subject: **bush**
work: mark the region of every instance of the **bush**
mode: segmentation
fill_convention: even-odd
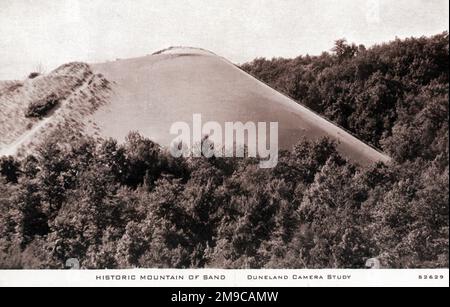
[[[39,72],[33,72],[31,73],[30,73],[28,77],[29,79],[33,79],[41,75]]]
[[[8,182],[17,183],[18,178],[19,174],[19,169],[20,165],[13,157],[9,156],[10,157],[0,157],[0,176],[4,177],[7,183]]]
[[[48,114],[48,112],[54,108],[59,102],[59,99],[56,94],[50,94],[45,98],[40,100],[34,101],[29,104],[25,114],[26,117],[42,117]]]

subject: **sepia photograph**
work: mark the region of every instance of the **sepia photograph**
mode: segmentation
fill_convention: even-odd
[[[395,274],[394,269],[412,273],[411,282],[448,284],[449,244],[449,5],[447,0],[181,0],[88,0],[0,0],[0,287],[18,283],[37,274],[94,274],[79,278],[79,283],[162,282],[169,286],[195,282],[237,286],[231,274],[244,274],[245,285],[304,286],[305,281],[328,285],[350,285],[360,281],[381,285],[397,279],[375,274]],[[177,291],[174,299],[179,301],[190,296]],[[257,293],[255,299],[272,297]],[[240,293],[235,301],[247,299]]]

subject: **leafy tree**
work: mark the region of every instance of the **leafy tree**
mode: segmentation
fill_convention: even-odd
[[[346,39],[340,39],[336,41],[335,40],[335,45],[331,51],[335,52],[339,60],[343,60],[352,58],[356,55],[358,51],[358,47],[354,44],[348,45]]]

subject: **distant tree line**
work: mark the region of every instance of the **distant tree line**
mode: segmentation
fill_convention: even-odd
[[[390,43],[375,46],[368,49],[361,45],[349,44],[344,40],[338,40],[331,53],[326,52],[319,56],[300,56],[294,59],[275,58],[271,60],[260,58],[243,65],[242,69],[343,127],[351,131],[358,137],[374,146],[382,149],[400,161],[413,160],[420,157],[432,161],[438,154],[445,154],[448,147],[448,125],[449,53],[449,36],[446,32],[429,38],[412,38],[404,40],[398,39]]]
[[[350,130],[365,141],[382,148],[395,158],[391,165],[376,164],[366,167],[354,166],[336,151],[336,144],[325,138],[316,141],[302,140],[289,151],[281,152],[278,165],[273,169],[260,169],[256,159],[174,158],[156,144],[136,133],[131,133],[122,145],[113,140],[98,140],[87,137],[70,139],[51,135],[33,154],[21,159],[5,158],[0,159],[0,268],[64,268],[66,259],[77,258],[83,268],[129,268],[136,267],[169,268],[363,268],[368,259],[377,258],[385,268],[422,268],[449,267],[449,252],[448,81],[448,34],[443,34],[429,38],[409,39],[367,49],[340,41],[332,54],[294,59],[257,60],[243,66],[246,70]]]

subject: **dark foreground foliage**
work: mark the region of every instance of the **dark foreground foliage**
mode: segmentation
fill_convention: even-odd
[[[151,141],[131,133],[127,142],[120,146],[113,140],[104,141],[99,145],[97,140],[87,139],[64,143],[60,140],[50,140],[40,148],[37,155],[28,157],[19,163],[8,158],[2,165],[6,166],[0,187],[0,268],[63,268],[67,258],[78,258],[84,268],[174,267],[277,268],[362,268],[368,258],[378,257],[384,265],[391,267],[448,267],[448,170],[440,159],[433,162],[417,161],[389,166],[377,165],[362,169],[348,163],[338,155],[333,144],[326,139],[315,142],[301,141],[291,152],[283,152],[275,170],[259,169],[257,161],[249,159],[240,160],[196,158],[192,159],[174,159]]]
[[[111,140],[101,141],[87,138],[72,140],[50,137],[35,154],[19,161],[5,157],[0,164],[0,268],[64,268],[66,259],[77,258],[83,268],[175,267],[272,268],[363,268],[368,258],[378,258],[384,267],[399,268],[449,267],[449,247],[448,88],[448,34],[430,38],[412,39],[375,47],[368,50],[338,41],[333,54],[289,60],[257,60],[244,68],[354,132],[359,137],[386,150],[394,159],[391,165],[374,165],[364,168],[350,164],[336,152],[335,145],[326,139],[314,142],[302,140],[291,151],[282,153],[275,169],[259,169],[257,161],[250,159],[175,159],[152,142],[133,132],[122,146]]]

